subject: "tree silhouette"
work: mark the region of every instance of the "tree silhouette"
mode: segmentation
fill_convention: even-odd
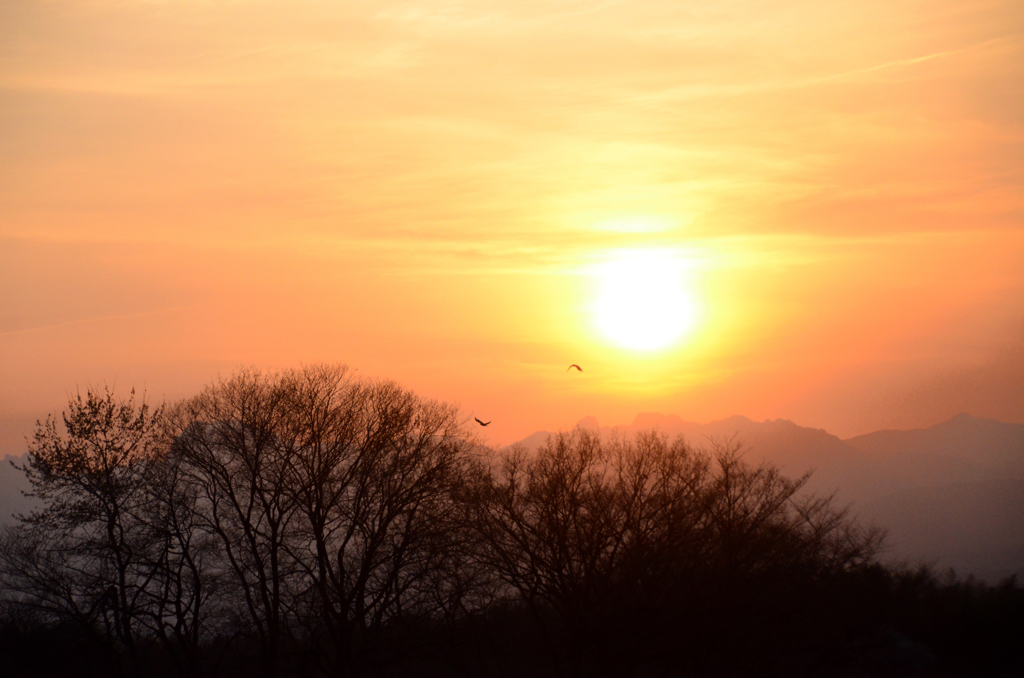
[[[483,545],[480,556],[532,612],[562,672],[614,673],[646,656],[654,656],[702,638],[701,647],[692,646],[690,660],[734,635],[732,628],[745,616],[737,609],[725,612],[733,603],[751,605],[761,595],[757,587],[800,575],[805,583],[820,574],[855,567],[870,560],[879,543],[879,533],[855,529],[842,511],[833,510],[830,500],[798,496],[807,477],[790,481],[769,466],[753,468],[742,461],[735,446],[720,444],[710,453],[695,450],[680,439],[671,443],[653,432],[603,445],[597,433],[579,429],[552,437],[533,458],[518,449],[500,456],[492,465],[479,464],[469,511]]]
[[[452,557],[448,525],[452,498],[461,480],[462,457],[467,444],[454,408],[423,400],[391,383],[355,382],[343,366],[314,366],[269,376],[255,371],[242,371],[174,409],[170,416],[176,431],[171,456],[181,461],[183,477],[199,499],[205,530],[217,537],[243,607],[266,657],[263,665],[268,674],[277,671],[284,648],[295,644],[300,634],[313,644],[316,661],[332,671],[350,671],[362,647],[392,619],[412,614],[427,614],[438,599],[439,571]]]
[[[84,623],[99,618],[110,635],[126,649],[133,671],[138,669],[136,638],[143,615],[144,591],[153,574],[145,556],[148,534],[139,518],[139,509],[145,493],[145,469],[159,447],[158,426],[163,409],[151,410],[144,401],[136,407],[134,390],[125,401],[118,401],[109,389],[99,392],[89,388],[84,399],[80,393],[70,400],[62,417],[63,433],[54,416],[38,424],[22,468],[43,508],[21,517],[20,529],[9,533],[4,570],[18,575],[6,578],[6,586],[25,595],[25,602],[35,608],[56,613],[69,612]]]
[[[860,525],[830,497],[807,492],[807,476],[788,478],[772,465],[750,465],[735,441],[713,441],[708,450],[650,432],[606,439],[582,428],[552,436],[538,452],[489,450],[474,440],[454,407],[418,397],[393,383],[358,379],[344,366],[318,365],[277,373],[242,370],[184,401],[160,409],[94,389],[71,399],[63,416],[39,424],[22,469],[42,507],[0,533],[0,648],[13,675],[252,675],[283,676],[498,675],[607,676],[630,675],[759,676],[918,675],[945,664],[957,675],[1017,675],[1024,663],[1016,643],[1024,617],[1024,595],[1013,580],[997,588],[878,564],[881,532]],[[68,667],[48,646],[79,653],[81,666]]]

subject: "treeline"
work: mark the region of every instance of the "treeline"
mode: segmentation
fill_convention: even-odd
[[[583,429],[553,436],[538,453],[490,451],[473,439],[454,407],[417,397],[392,383],[359,380],[342,366],[316,366],[283,373],[240,372],[186,401],[159,407],[93,390],[72,399],[60,422],[52,416],[33,435],[23,469],[41,507],[4,532],[0,546],[0,578],[3,588],[0,651],[8,676],[626,676],[1019,675],[1024,666],[1018,641],[1024,626],[1024,596],[1014,581],[997,588],[882,566],[876,561],[882,534],[860,526],[830,500],[801,491],[807,478],[789,479],[770,466],[750,466],[730,442],[703,450],[650,433],[606,443]]]

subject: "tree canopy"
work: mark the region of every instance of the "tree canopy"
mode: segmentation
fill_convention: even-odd
[[[0,565],[4,625],[0,640],[45,632],[56,642],[76,644],[98,675],[239,675],[294,676],[447,675],[838,675],[872,655],[894,672],[934,667],[935,637],[911,623],[913,606],[975,611],[979,628],[1023,609],[1019,588],[1010,581],[1003,593],[880,566],[875,558],[883,541],[879,530],[859,525],[843,507],[806,491],[807,476],[789,479],[769,464],[750,465],[736,441],[713,442],[707,450],[651,431],[632,437],[606,438],[581,428],[553,435],[538,451],[488,449],[475,439],[456,407],[421,398],[391,382],[359,379],[343,365],[316,365],[284,372],[238,371],[189,399],[154,408],[131,393],[123,400],[104,388],[71,398],[62,417],[39,423],[23,469],[42,507],[2,534]],[[1021,656],[995,649],[993,666],[1020,665]],[[1001,606],[999,613],[978,613],[980,605]],[[943,591],[958,601],[941,608]]]

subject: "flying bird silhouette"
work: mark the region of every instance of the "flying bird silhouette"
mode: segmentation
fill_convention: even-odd
[[[583,371],[581,367],[579,365],[575,364],[571,364],[567,369],[566,371],[568,371],[573,368],[576,368],[579,372]]]
[[[481,421],[479,418],[474,417],[475,421],[480,425],[482,426],[486,426],[493,422],[490,421],[486,422]]]

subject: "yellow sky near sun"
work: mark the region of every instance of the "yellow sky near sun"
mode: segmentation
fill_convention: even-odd
[[[167,0],[10,0],[0,5],[0,430],[59,408],[68,390],[104,381],[145,387],[157,397],[181,397],[241,363],[280,368],[313,361],[342,361],[496,421],[488,431],[498,441],[569,425],[586,414],[616,424],[651,409],[701,421],[726,416],[785,417],[847,435],[882,427],[928,425],[960,411],[1024,422],[1024,249],[1024,5],[1003,2],[675,2],[295,2]],[[602,265],[636,251],[658,251],[682,264],[699,319],[676,344],[652,352],[613,346],[594,319]],[[571,361],[585,366],[582,374],[563,372]]]

